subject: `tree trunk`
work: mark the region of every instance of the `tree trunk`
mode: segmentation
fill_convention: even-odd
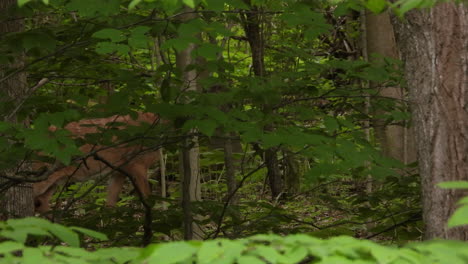
[[[252,67],[255,75],[261,78],[266,75],[264,60],[264,39],[261,24],[261,19],[260,10],[256,7],[252,7],[251,12],[244,13],[243,22],[243,26],[251,49],[252,57]],[[279,167],[279,163],[277,155],[277,148],[269,148],[264,151],[264,159],[267,169],[267,175],[273,199],[279,198],[283,192],[283,184]],[[271,106],[265,105],[263,110],[266,114],[271,113]],[[274,129],[271,125],[264,128],[266,132]],[[249,4],[250,4],[250,1],[245,1]]]
[[[188,240],[197,239],[202,239],[202,235],[200,227],[194,222],[194,217],[192,210],[192,202],[201,200],[201,192],[199,166],[199,153],[198,138],[189,134],[182,147],[180,156],[182,181],[182,205],[184,213],[184,239]],[[192,52],[195,48],[195,44],[190,44],[186,49],[176,54],[176,60],[177,68],[183,72],[183,85],[180,90],[189,91],[197,91],[197,74],[195,70],[186,71],[186,67],[194,63],[192,57]],[[185,22],[196,17],[192,13],[188,13],[180,17],[181,21]],[[186,11],[191,10],[187,8]],[[187,101],[189,99],[182,99]]]
[[[235,192],[237,188],[237,182],[235,176],[236,169],[235,167],[235,163],[233,155],[233,145],[229,134],[227,134],[226,137],[224,145],[224,162],[226,170],[225,174],[226,174],[227,193],[227,197],[231,199],[229,200],[230,204],[236,204],[237,202],[237,198],[235,194]]]
[[[166,166],[166,157],[165,157],[163,152],[163,148],[160,148],[158,151],[160,158],[160,180],[161,196],[163,199],[167,198],[167,185]],[[163,210],[167,210],[167,204],[164,200],[162,203],[162,208]]]
[[[468,239],[468,227],[447,229],[447,220],[456,208],[456,202],[465,194],[457,190],[444,190],[437,187],[437,183],[445,181],[468,180],[468,43],[468,9],[466,5],[451,3],[441,3],[429,10],[414,10],[407,14],[407,21],[401,22],[395,18],[399,46],[403,59],[406,63],[406,76],[408,83],[417,140],[420,172],[422,180],[423,200],[423,219],[425,223],[425,238]]]
[[[0,213],[2,219],[15,218],[22,218],[34,215],[34,203],[32,191],[32,184],[28,183],[19,183],[10,188],[3,194],[2,201],[0,205]],[[27,78],[26,73],[22,72],[11,77],[0,83],[0,91],[7,97],[1,100],[5,102],[14,102],[18,103],[23,99],[25,99],[27,92]],[[12,19],[9,21],[0,23],[0,36],[7,33],[24,31],[23,19]],[[8,68],[21,68],[24,64],[24,56],[20,54],[11,65],[0,65],[0,78],[4,77]],[[0,14],[3,15],[10,12],[17,4],[17,0],[2,0],[0,3]],[[16,114],[14,115],[7,121],[17,122]],[[29,165],[27,164],[21,166],[21,170],[28,170]],[[6,180],[0,179],[0,184],[4,184]],[[12,18],[15,16],[5,16]]]
[[[370,12],[366,13],[365,18],[367,57],[370,61],[379,62],[384,62],[381,58],[372,57],[372,53],[399,60],[399,56],[396,44],[394,30],[390,20],[389,11],[379,14],[374,14]],[[416,161],[416,152],[412,138],[411,130],[400,125],[386,125],[384,120],[375,119],[374,124],[375,136],[381,147],[384,155],[398,160],[406,164]],[[403,88],[399,87],[383,87],[379,89],[379,95],[385,97],[397,99],[397,104],[402,105],[405,98],[405,92]],[[376,115],[383,114],[383,110],[378,110]],[[376,88],[376,84],[371,83],[371,86]]]
[[[303,167],[300,166],[303,161],[303,159],[294,154],[290,149],[284,147],[283,150],[284,184],[288,196],[292,196],[297,194],[300,190],[300,186],[301,178],[304,172]]]

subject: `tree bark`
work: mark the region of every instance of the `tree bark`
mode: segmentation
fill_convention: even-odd
[[[16,218],[22,218],[34,215],[34,203],[31,183],[18,183],[6,191],[3,195],[0,206],[1,219]],[[27,77],[25,72],[20,72],[0,83],[0,91],[7,97],[0,100],[4,102],[11,102],[18,103],[27,96]],[[11,20],[1,23],[0,24],[0,36],[9,33],[16,32],[20,32],[24,30],[23,19],[9,19]],[[9,65],[0,65],[0,78],[4,77],[8,68],[21,68],[24,64],[24,55],[20,54],[15,58],[15,61]],[[17,0],[2,0],[0,3],[0,13],[1,15],[10,13],[17,5]],[[25,165],[20,165],[22,170],[28,170],[30,164],[23,164]],[[17,118],[14,114],[8,121],[17,122]],[[0,179],[0,184],[3,184],[8,180],[4,179]],[[12,18],[15,16],[6,16]]]
[[[452,214],[456,208],[456,202],[466,193],[456,190],[444,190],[437,187],[437,183],[445,181],[468,180],[468,10],[467,5],[451,3],[439,3],[430,10],[416,10],[408,12],[405,21],[394,20],[397,32],[399,46],[403,59],[406,63],[406,68],[405,72],[408,83],[417,140],[420,172],[422,180],[423,202],[423,218],[425,225],[425,239],[440,238],[468,240],[468,227],[447,229],[447,220]]]
[[[391,23],[389,12],[387,11],[380,14],[373,14],[371,11],[366,13],[365,18],[367,57],[370,61],[379,62],[383,62],[383,58],[378,58],[372,57],[372,53],[395,59],[399,59],[399,54],[396,44],[393,26]],[[383,154],[398,160],[406,164],[416,161],[416,149],[414,146],[412,130],[401,125],[385,125],[385,121],[380,119],[374,119],[374,125],[375,137],[380,144]],[[381,87],[379,90],[379,95],[397,100],[397,104],[402,105],[406,96],[403,87]],[[385,113],[381,110],[377,110],[376,115]],[[371,83],[371,87],[377,88],[375,83]]]
[[[235,167],[235,163],[233,155],[233,145],[231,140],[229,137],[229,133],[225,136],[227,137],[224,142],[224,162],[226,170],[225,174],[226,174],[227,193],[227,197],[231,197],[229,203],[232,204],[236,204],[237,202],[237,198],[235,194],[237,187],[237,182],[235,176],[236,169]]]
[[[243,26],[251,49],[252,57],[252,66],[254,75],[261,78],[265,76],[266,74],[264,59],[264,39],[261,24],[261,19],[260,10],[256,7],[252,7],[250,12],[243,14]],[[267,175],[272,196],[272,200],[278,198],[283,194],[283,183],[279,167],[279,163],[277,155],[277,148],[269,148],[264,151],[264,159],[267,169]],[[271,106],[265,105],[263,110],[266,114],[271,113]],[[269,125],[264,128],[265,131],[273,131],[273,125]],[[244,1],[250,5],[250,1]]]
[[[167,198],[167,185],[166,166],[166,158],[164,155],[163,148],[160,148],[158,151],[160,158],[160,180],[161,196],[163,199]],[[162,203],[162,208],[163,210],[167,210],[167,204],[164,200]]]
[[[284,146],[283,151],[284,183],[286,191],[288,196],[293,196],[300,192],[300,187],[301,177],[304,172],[303,167],[301,167],[302,159],[296,155],[294,155],[292,151]]]
[[[189,134],[182,147],[180,156],[182,181],[182,204],[184,215],[184,239],[188,240],[197,239],[202,239],[202,233],[200,228],[194,221],[194,217],[192,209],[192,202],[201,200],[201,188],[199,168],[199,152],[198,137]],[[192,43],[184,50],[176,54],[176,62],[177,68],[181,70],[183,74],[183,85],[180,90],[187,91],[197,91],[197,72],[194,70],[187,71],[186,67],[194,63],[192,56],[192,52],[195,48],[195,44]],[[196,17],[193,13],[188,13],[180,17],[181,21],[185,22]],[[192,9],[186,8],[186,12]],[[190,99],[186,98],[184,99],[186,102]]]

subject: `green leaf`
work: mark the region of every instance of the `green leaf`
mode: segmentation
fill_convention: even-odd
[[[77,11],[80,16],[87,17],[99,16],[100,15],[105,16],[109,16],[118,13],[120,10],[120,0],[98,0],[100,1],[92,0],[71,0],[66,6],[67,11]]]
[[[371,81],[379,82],[383,82],[387,80],[388,80],[389,76],[387,71],[384,68],[380,67],[367,67],[363,69],[362,73],[357,74],[357,76],[361,77],[363,79]]]
[[[331,256],[326,256],[322,258],[320,262],[317,262],[317,264],[333,264],[337,263],[342,264],[352,264],[357,263],[353,260],[351,260],[346,257],[337,255],[333,255]],[[363,263],[369,264],[372,262],[360,262]],[[359,262],[360,261],[356,262],[359,263]]]
[[[18,0],[17,2],[19,7],[21,7],[29,2],[33,1],[31,0]]]
[[[265,264],[265,262],[261,260],[257,257],[253,256],[241,256],[237,259],[237,263],[240,264]]]
[[[12,230],[5,230],[0,233],[1,236],[14,240],[21,243],[25,243],[27,239],[28,235],[45,236],[51,236],[49,232],[44,228],[35,226],[21,226],[23,227],[15,228]]]
[[[371,244],[369,242],[371,252],[374,257],[377,261],[377,263],[396,263],[396,261],[399,257],[398,255],[398,251],[392,248]]]
[[[197,51],[198,55],[199,55],[209,60],[215,60],[220,52],[222,52],[222,48],[217,45],[209,43],[204,43],[198,47],[196,51]]]
[[[216,241],[206,241],[200,248],[200,249],[197,255],[198,260],[197,263],[204,264],[205,264],[224,262],[220,260],[223,258],[223,250],[220,246],[220,242]]]
[[[79,247],[80,245],[79,237],[77,233],[73,232],[71,229],[58,224],[53,224],[49,226],[49,232],[56,236],[58,238],[62,241],[73,247]]]
[[[0,122],[0,132],[4,132],[12,127],[12,124],[7,122],[1,121]]]
[[[45,263],[49,262],[47,258],[44,255],[41,249],[37,248],[25,248],[23,251],[23,258],[22,263],[25,264],[30,264]]]
[[[140,263],[138,262],[134,262],[140,254],[141,253],[141,249],[137,248],[126,247],[122,248],[117,247],[114,247],[110,248],[101,248],[95,251],[95,254],[97,254],[98,260],[104,258],[110,260],[109,263],[117,263],[121,264],[132,263]],[[147,247],[148,248],[151,246]]]
[[[199,43],[199,39],[198,39],[195,37],[180,37],[178,38],[170,39],[166,41],[161,45],[161,49],[163,50],[167,50],[171,48],[175,48],[177,52],[180,52],[184,50],[192,43],[196,44]]]
[[[387,1],[385,0],[368,0],[365,4],[366,8],[367,8],[374,13],[378,14],[385,10],[385,9],[387,5]]]
[[[56,39],[47,32],[39,31],[41,30],[35,30],[37,31],[33,31],[22,33],[21,38],[22,44],[25,50],[28,51],[34,48],[36,48],[40,50],[41,51],[47,51],[49,52],[55,50],[57,43]]]
[[[129,4],[128,8],[129,10],[133,10],[136,6],[137,5],[143,0],[132,0]]]
[[[264,148],[269,148],[275,146],[277,146],[281,144],[285,141],[283,137],[280,135],[276,133],[270,133],[263,135],[262,140],[262,141]]]
[[[247,127],[243,128],[243,132],[241,135],[242,140],[245,142],[254,142],[260,139],[263,135],[263,131],[257,126],[245,126]]]
[[[14,228],[21,228],[27,226],[35,226],[40,227],[46,229],[51,225],[51,222],[41,218],[31,217],[26,217],[28,218],[16,219],[9,219],[7,222],[8,225]]]
[[[62,162],[68,165],[73,155],[79,155],[83,154],[79,150],[74,141],[70,136],[70,133],[66,130],[60,129],[52,133],[49,130],[49,124],[54,123],[60,127],[65,119],[66,112],[54,114],[44,115],[39,116],[34,122],[34,129],[25,130],[21,134],[24,140],[26,146],[34,150],[42,151],[48,154],[50,154],[58,158]]]
[[[464,225],[468,225],[468,206],[465,205],[457,209],[454,213],[450,218],[448,222],[448,227],[455,227]]]
[[[206,0],[206,6],[208,10],[211,10],[219,12],[224,10],[224,6],[225,4],[224,0]]]
[[[250,253],[253,254],[254,254],[259,257],[266,260],[270,263],[277,263],[279,258],[281,258],[281,256],[276,250],[269,246],[258,245],[254,248],[256,249]]]
[[[31,227],[39,227],[50,232],[52,234],[71,246],[78,247],[79,245],[79,239],[77,234],[70,229],[61,225],[49,222],[48,220],[32,217],[20,219],[12,219],[7,221],[7,224],[16,229],[20,230],[24,228]]]
[[[96,231],[84,228],[73,226],[69,228],[72,230],[77,231],[86,235],[90,237],[95,238],[101,241],[105,241],[109,239],[108,238],[107,235],[104,234]]]
[[[187,242],[173,242],[175,243],[162,244],[154,249],[154,250],[148,259],[148,263],[152,263],[171,264],[186,262],[187,263],[192,263],[190,261],[196,252],[197,248]]]
[[[462,205],[468,205],[468,196],[466,197],[465,197],[461,199],[457,202],[457,204]]]
[[[183,3],[186,5],[191,8],[195,8],[196,2],[195,4],[195,0],[183,0]]]
[[[232,241],[224,239],[213,241],[207,241],[202,244],[198,252],[197,257],[198,260],[197,263],[202,264],[227,264],[234,263],[234,260],[240,256],[242,252],[245,248],[241,241]]]
[[[382,179],[389,176],[395,176],[397,175],[395,171],[389,168],[377,166],[373,166],[369,171],[368,173],[374,177]]]
[[[343,16],[347,14],[349,9],[348,6],[348,2],[339,2],[336,7],[334,11],[334,15],[337,16]]]
[[[335,118],[329,116],[325,116],[324,119],[324,123],[325,127],[329,133],[333,133],[337,130],[339,129],[339,124]]]
[[[127,108],[130,103],[128,93],[122,92],[116,92],[111,95],[108,99],[108,101],[106,105],[107,109],[108,110],[114,112],[118,112],[123,110]]]
[[[295,234],[297,235],[289,236],[284,238],[284,242],[287,244],[295,244],[308,245],[312,245],[316,246],[321,244],[322,242],[323,244],[323,240],[307,235],[303,234]]]
[[[77,247],[79,246],[79,238],[77,234],[70,229],[61,225],[49,222],[48,220],[32,217],[20,219],[11,219],[7,221],[7,224],[13,228],[12,234],[7,234],[11,239],[14,234],[16,240],[25,243],[27,235],[31,234],[38,235],[43,235],[47,234],[43,231],[46,231],[60,239],[62,241],[72,246]]]
[[[81,248],[64,246],[60,245],[55,247],[54,250],[55,253],[59,253],[55,256],[59,255],[64,255],[70,257],[68,258],[72,259],[78,263],[82,263],[84,264],[89,262],[84,262],[84,258],[90,258],[90,254],[85,249]]]
[[[152,28],[144,26],[143,26],[139,26],[131,30],[131,33],[129,38],[128,39],[128,45],[134,48],[147,48],[148,46],[149,37],[145,34]]]
[[[437,184],[438,187],[445,189],[468,189],[468,181],[449,181],[447,182],[442,182]]]
[[[402,16],[407,12],[411,10],[421,6],[424,2],[424,0],[401,0],[399,1],[398,1],[393,5],[398,6],[399,6],[398,11],[400,16]]]
[[[203,29],[212,36],[214,37],[221,36],[228,37],[236,35],[229,29],[227,27],[221,23],[217,22],[212,22]]]
[[[292,248],[286,248],[284,254],[280,256],[279,260],[280,260],[281,263],[301,263],[308,255],[308,250],[304,247],[294,247]]]
[[[111,28],[107,28],[96,32],[92,35],[92,37],[102,39],[107,39],[111,41],[112,42],[119,42],[125,40],[126,38],[123,33],[122,31],[115,29]]]
[[[10,253],[11,252],[15,251],[22,250],[25,246],[21,243],[10,241],[7,241],[0,243],[0,254]]]
[[[206,22],[200,19],[193,19],[186,23],[180,25],[177,30],[179,37],[194,37],[199,33],[205,30],[206,24]]]
[[[177,0],[178,1],[170,0],[163,0],[162,3],[163,10],[169,15],[173,14],[173,13],[182,8],[183,8],[181,1]]]

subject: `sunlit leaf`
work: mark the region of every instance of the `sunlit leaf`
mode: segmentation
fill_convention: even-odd
[[[468,181],[448,181],[446,182],[442,182],[437,184],[440,188],[449,189],[468,189]]]
[[[468,225],[468,206],[463,206],[459,208],[458,208],[450,218],[448,222],[448,227],[455,227],[464,225]]]

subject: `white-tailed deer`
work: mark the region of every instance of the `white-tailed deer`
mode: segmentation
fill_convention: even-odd
[[[107,192],[107,206],[114,206],[117,202],[124,183],[127,176],[131,176],[139,192],[146,198],[150,193],[150,188],[148,180],[148,170],[159,158],[159,152],[155,149],[149,149],[144,146],[135,144],[127,144],[112,146],[106,146],[87,144],[80,146],[80,150],[86,157],[79,163],[62,168],[52,173],[48,179],[40,182],[34,183],[33,188],[36,212],[43,213],[50,210],[49,202],[58,185],[68,182],[86,181],[96,175],[111,174]],[[135,121],[129,116],[113,116],[106,118],[100,118],[84,120],[67,124],[65,127],[75,138],[83,137],[87,134],[98,133],[100,128],[104,128],[115,122],[119,124],[117,128],[121,129],[128,125],[136,126],[143,122],[152,124],[159,121],[159,117],[151,113],[139,113],[138,117]],[[40,163],[33,165],[36,169],[45,165]],[[48,129],[53,132],[57,129],[52,126]],[[87,155],[91,153],[96,155]]]

